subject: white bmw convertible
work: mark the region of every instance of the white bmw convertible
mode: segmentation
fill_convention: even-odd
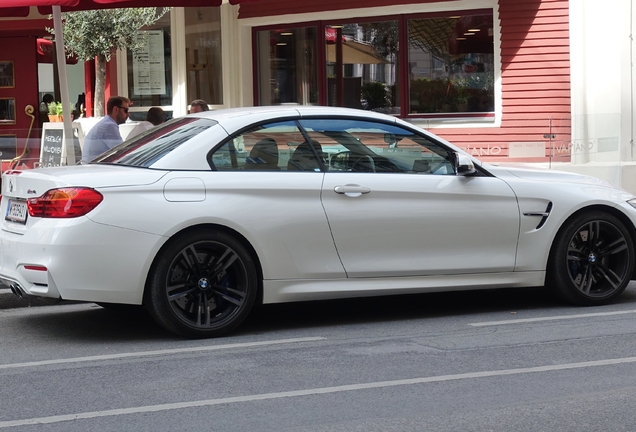
[[[558,172],[497,167],[484,164],[444,140],[393,117],[365,111],[320,107],[264,107],[213,111],[178,118],[127,141],[86,165],[5,172],[2,183],[0,246],[0,280],[21,295],[100,303],[105,306],[144,305],[158,323],[170,331],[189,337],[215,337],[231,331],[244,320],[256,302],[271,303],[422,292],[512,287],[547,286],[571,304],[592,305],[607,303],[620,295],[634,276],[636,197],[596,178]]]

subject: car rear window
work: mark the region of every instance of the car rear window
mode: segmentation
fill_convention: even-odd
[[[169,121],[129,140],[92,160],[91,163],[103,163],[142,167],[149,167],[176,148],[218,123],[214,120],[191,117],[184,117]]]

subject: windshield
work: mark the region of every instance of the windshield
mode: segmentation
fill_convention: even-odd
[[[176,148],[218,123],[214,120],[191,117],[184,117],[175,119],[158,126],[119,145],[94,159],[90,163],[103,163],[142,167],[149,167]]]

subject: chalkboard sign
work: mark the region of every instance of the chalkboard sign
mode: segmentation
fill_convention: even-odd
[[[67,165],[63,123],[47,123],[43,124],[39,164],[43,167],[49,167]],[[75,164],[81,160],[81,142],[84,139],[80,123],[74,122],[72,128],[73,135],[72,139],[75,151]]]
[[[62,163],[63,139],[64,132],[63,129],[51,129],[47,130],[45,129],[43,134],[40,161],[42,167],[60,166]]]

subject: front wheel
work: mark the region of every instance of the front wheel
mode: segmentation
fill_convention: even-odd
[[[634,267],[634,245],[630,234],[623,223],[615,217],[605,212],[595,211],[579,215],[564,225],[555,239],[548,267],[548,283],[564,300],[581,305],[598,305],[607,303],[621,294],[625,289],[631,278]]]
[[[257,272],[251,255],[239,241],[225,232],[200,230],[187,233],[171,241],[160,253],[152,267],[146,290],[146,305],[151,315],[161,325],[168,330],[181,335],[191,337],[215,337],[220,336],[236,328],[248,315],[255,301],[257,288]]]

